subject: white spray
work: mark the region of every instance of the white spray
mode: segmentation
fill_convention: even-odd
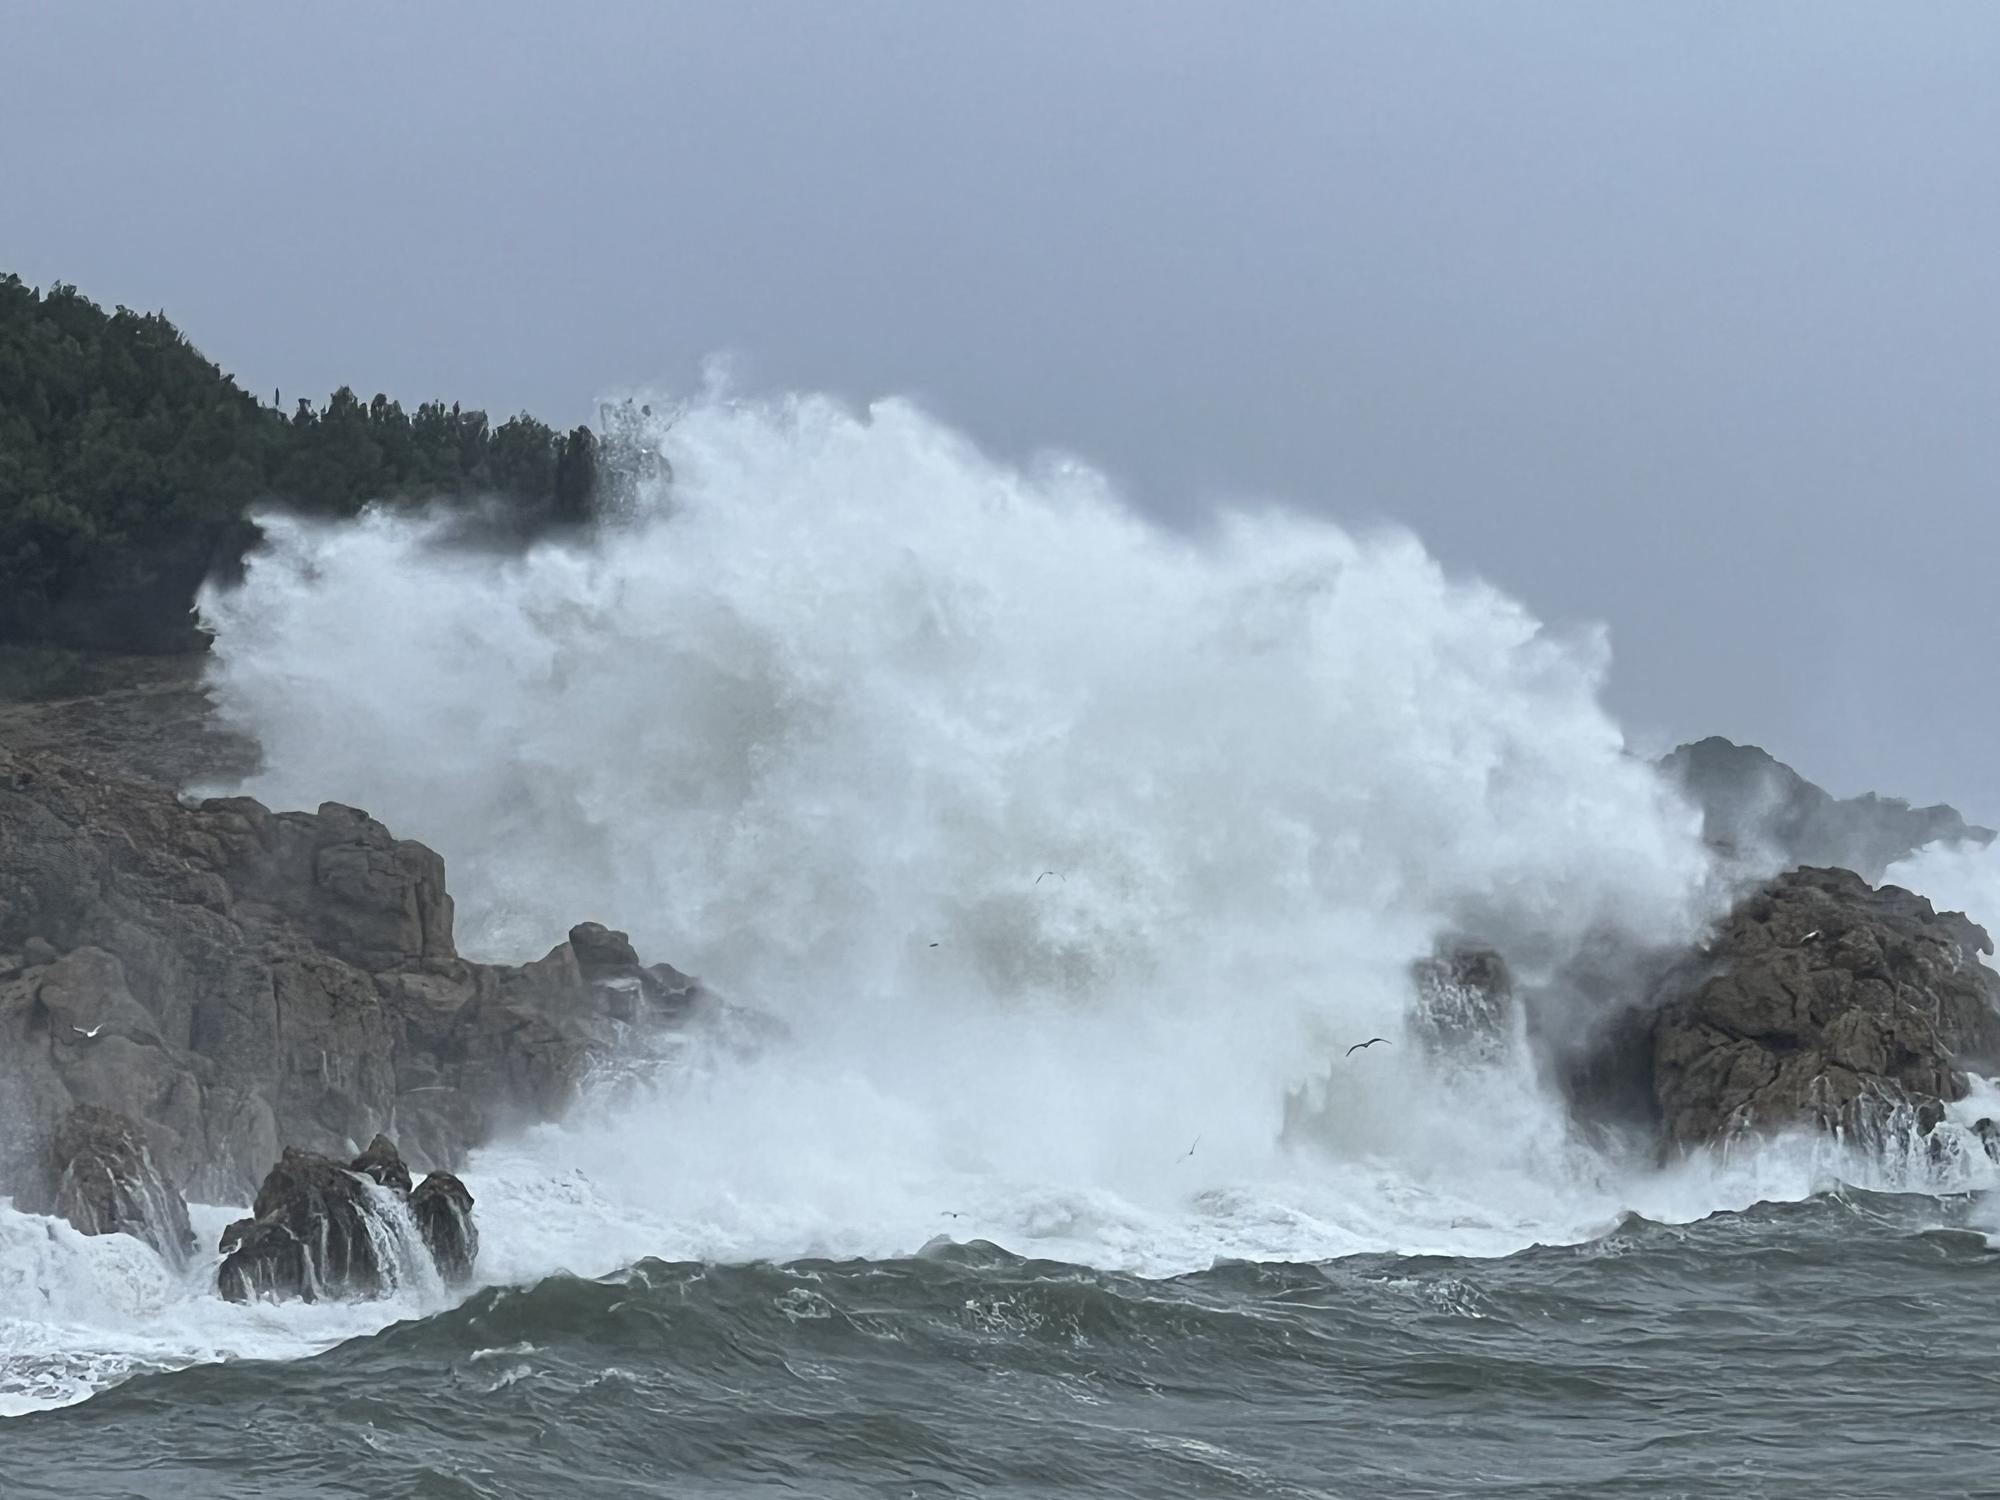
[[[1450,577],[1406,534],[1357,535],[1289,514],[1231,514],[1197,540],[1151,526],[1077,463],[1009,469],[903,402],[853,412],[821,397],[746,403],[709,396],[654,434],[673,472],[590,545],[548,545],[516,558],[451,549],[425,520],[381,515],[331,529],[276,517],[240,591],[207,595],[217,703],[267,754],[247,790],[279,806],[354,802],[447,856],[467,952],[535,956],[585,917],[630,929],[639,947],[788,1022],[792,1039],[743,1060],[697,1048],[660,1084],[483,1153],[465,1176],[479,1200],[483,1279],[523,1281],[560,1267],[597,1274],[634,1258],[909,1254],[937,1234],[1159,1274],[1231,1257],[1314,1257],[1377,1249],[1486,1254],[1603,1231],[1624,1208],[1675,1218],[1811,1190],[1817,1156],[1633,1179],[1574,1144],[1516,1039],[1463,1066],[1439,1067],[1404,1029],[1412,963],[1447,932],[1498,940],[1528,968],[1555,963],[1597,934],[1673,943],[1701,921],[1707,872],[1694,815],[1670,797],[1598,704],[1608,653],[1595,633],[1553,634],[1491,587]]]
[[[1398,1034],[1413,960],[1444,930],[1468,930],[1550,960],[1604,929],[1666,943],[1692,930],[1706,869],[1692,814],[1666,794],[1597,703],[1608,654],[1597,634],[1554,635],[1489,586],[1451,578],[1406,534],[1359,536],[1296,516],[1232,514],[1197,541],[1149,525],[1076,463],[1010,470],[908,405],[708,399],[657,433],[674,475],[591,548],[544,547],[518,559],[450,550],[425,522],[382,515],[338,530],[276,519],[241,591],[207,597],[220,709],[263,742],[268,766],[246,789],[280,806],[345,799],[441,849],[452,866],[464,947],[509,958],[539,953],[585,916],[630,929],[641,947],[789,1020],[798,1039],[784,1054],[600,1128],[590,1158],[672,1219],[713,1222],[717,1249],[874,1248],[1003,1181],[1013,1195],[1104,1193],[1122,1202],[1184,1199],[1186,1187],[1298,1174],[1281,1140],[1287,1098],[1359,1037]],[[1325,1085],[1349,1155],[1473,1193],[1497,1177],[1542,1175],[1561,1121],[1525,1076],[1483,1104],[1430,1089],[1408,1047],[1360,1056]]]

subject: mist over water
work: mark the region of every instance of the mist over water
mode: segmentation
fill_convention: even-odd
[[[1994,934],[2000,932],[2000,842],[1987,845],[1933,843],[1889,867],[1884,880],[1917,892],[1929,898],[1936,909],[1963,911]],[[1985,954],[1985,961],[1992,965],[1995,957]]]

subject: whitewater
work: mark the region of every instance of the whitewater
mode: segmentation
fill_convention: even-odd
[[[465,953],[510,962],[540,956],[578,920],[601,920],[776,1026],[752,1045],[693,1041],[611,1073],[565,1120],[492,1145],[469,1163],[487,1287],[524,1287],[559,1272],[605,1277],[648,1258],[695,1265],[889,1260],[983,1240],[1015,1255],[1155,1280],[1238,1262],[1316,1263],[1363,1255],[1490,1258],[1601,1239],[1635,1216],[1664,1225],[1809,1198],[1834,1186],[1961,1191],[1989,1186],[1983,1157],[1941,1182],[1925,1161],[1851,1160],[1826,1143],[1786,1139],[1660,1166],[1574,1130],[1521,1025],[1480,1057],[1437,1056],[1412,1035],[1410,966],[1450,940],[1499,946],[1527,995],[1593,946],[1688,943],[1728,897],[1689,809],[1633,751],[1600,700],[1611,657],[1599,630],[1554,631],[1491,586],[1447,571],[1404,531],[1354,531],[1278,509],[1228,512],[1193,534],[1155,524],[1079,460],[1003,464],[912,404],[709,392],[660,411],[645,441],[665,461],[593,535],[506,553],[465,545],[445,518],[383,510],[334,527],[271,514],[242,586],[204,594],[217,713],[264,750],[243,791],[279,808],[349,802],[445,855]],[[0,1414],[74,1402],[142,1371],[245,1358],[295,1359],[449,1305],[434,1284],[373,1303],[230,1306],[211,1295],[212,1260],[176,1278],[142,1245],[0,1209]],[[1990,919],[2000,887],[1991,854],[1925,850],[1890,877]],[[196,1211],[205,1245],[240,1207]]]

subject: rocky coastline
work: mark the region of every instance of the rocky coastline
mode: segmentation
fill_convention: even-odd
[[[698,982],[665,964],[643,964],[624,934],[582,922],[540,959],[520,965],[474,963],[457,953],[443,861],[424,845],[399,838],[361,810],[328,802],[312,812],[274,812],[248,797],[184,801],[169,786],[177,763],[157,753],[191,727],[205,733],[198,696],[154,691],[141,709],[89,697],[0,718],[0,1189],[25,1211],[59,1214],[85,1233],[133,1232],[175,1263],[194,1253],[184,1202],[258,1202],[258,1230],[227,1264],[275,1241],[266,1211],[274,1177],[302,1172],[299,1162],[330,1163],[343,1179],[366,1141],[433,1174],[408,1199],[416,1223],[439,1225],[471,1200],[449,1171],[504,1128],[559,1116],[592,1066],[632,1052],[639,1038],[686,1024],[712,1000]],[[145,761],[123,762],[97,729],[149,707],[167,718],[131,740]],[[300,1276],[278,1274],[248,1283],[297,1287]]]
[[[583,921],[533,963],[481,964],[457,953],[443,859],[351,806],[280,812],[242,796],[191,800],[176,793],[201,764],[253,753],[217,737],[194,674],[170,664],[149,681],[48,704],[0,704],[0,1190],[24,1211],[57,1215],[85,1234],[130,1233],[182,1268],[213,1251],[218,1293],[234,1299],[375,1296],[416,1275],[449,1287],[472,1276],[479,1245],[471,1193],[455,1174],[472,1149],[515,1126],[560,1116],[589,1072],[720,1006],[699,982],[664,963],[643,963],[625,934]],[[1631,957],[1617,983],[1574,981],[1591,999],[1588,1025],[1558,1028],[1501,951],[1461,946],[1417,967],[1412,986],[1413,1035],[1431,1052],[1486,1053],[1519,1009],[1582,1128],[1609,1124],[1649,1140],[1662,1158],[1745,1134],[1806,1128],[1856,1142],[1931,1141],[1973,1072],[2000,1071],[2000,977],[1984,961],[1994,944],[1977,924],[1879,880],[1881,869],[1931,837],[1990,839],[1950,811],[1870,798],[1839,804],[1760,751],[1711,740],[1676,752],[1662,767],[1700,808],[1723,860],[1754,844],[1769,856],[1697,948]],[[187,1200],[255,1203],[212,1247],[195,1243]],[[1855,848],[1869,875],[1804,859],[1831,847]],[[2000,1127],[1987,1122],[1975,1136],[2000,1152]]]

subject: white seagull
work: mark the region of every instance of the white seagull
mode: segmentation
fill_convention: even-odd
[[[72,1026],[73,1031],[87,1039],[93,1039],[101,1033],[104,1028],[104,1023],[99,1023],[98,1025],[87,1030],[81,1027]]]

